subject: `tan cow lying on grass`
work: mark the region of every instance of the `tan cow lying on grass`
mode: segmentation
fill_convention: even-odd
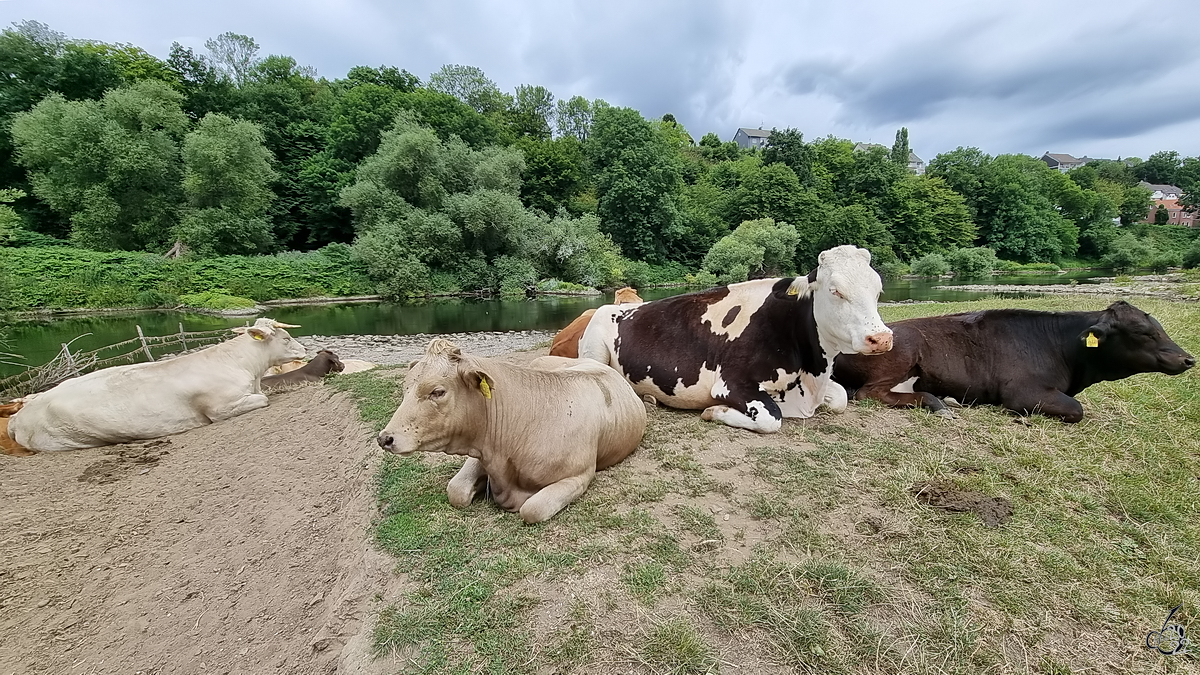
[[[450,340],[432,339],[423,358],[413,364],[405,380],[403,402],[377,439],[382,449],[402,456],[418,451],[470,456],[446,489],[451,505],[465,509],[486,482],[496,503],[508,511],[519,511],[526,524],[549,519],[585,492],[597,471],[612,466],[633,452],[642,438],[646,424],[646,408],[623,377],[604,364],[557,357],[541,357],[525,367],[486,358],[464,355]]]
[[[284,329],[291,326],[263,318],[250,327],[233,328],[239,335],[220,344],[169,360],[108,368],[68,380],[26,402],[23,408],[9,419],[8,434],[15,442],[36,451],[57,451],[101,446],[169,435],[230,418],[268,405],[268,399],[261,391],[260,378],[270,366],[304,356],[307,350]]]
[[[590,321],[598,309],[588,309],[554,336],[549,354],[553,356],[560,356],[572,358],[578,358],[578,344]],[[623,287],[615,292],[614,305],[635,304],[644,302],[632,287]]]

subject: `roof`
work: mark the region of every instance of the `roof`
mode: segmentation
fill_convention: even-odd
[[[1151,184],[1145,181],[1139,181],[1139,185],[1149,189],[1152,191],[1159,191],[1165,193],[1163,194],[1172,192],[1182,194],[1183,190],[1176,186],[1168,184]]]
[[[760,137],[765,138],[771,136],[771,130],[764,130],[760,128],[741,128],[738,130],[750,137]]]
[[[1043,155],[1043,159],[1049,157],[1057,163],[1060,164],[1072,164],[1079,163],[1081,160],[1071,155],[1063,153],[1051,153],[1047,152]]]

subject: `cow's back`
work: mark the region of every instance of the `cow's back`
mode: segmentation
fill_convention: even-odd
[[[579,357],[579,343],[592,317],[596,313],[597,309],[588,309],[559,332],[553,339],[549,354],[555,356],[574,358]]]
[[[19,444],[38,450],[69,450],[157,437],[181,432],[211,422],[200,410],[210,401],[230,397],[223,389],[249,389],[250,373],[216,363],[206,363],[202,372],[183,357],[166,361],[113,367],[70,379],[28,401],[22,410],[10,419],[10,433]]]

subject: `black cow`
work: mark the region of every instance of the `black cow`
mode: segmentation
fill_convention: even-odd
[[[872,398],[893,406],[924,406],[943,416],[953,416],[939,397],[952,397],[963,403],[999,404],[1019,414],[1041,413],[1073,424],[1083,419],[1083,406],[1072,397],[1096,382],[1121,379],[1142,372],[1181,373],[1195,365],[1195,359],[1170,339],[1158,321],[1125,301],[1117,301],[1101,312],[1050,312],[1002,309],[906,320],[890,324],[895,336],[893,351],[868,358],[846,354],[835,359],[834,379],[848,389],[856,389],[855,400]]]
[[[333,372],[340,372],[345,368],[336,354],[329,350],[320,350],[309,363],[298,369],[281,374],[261,377],[261,387],[265,390],[275,390],[305,383],[321,381],[326,374]]]

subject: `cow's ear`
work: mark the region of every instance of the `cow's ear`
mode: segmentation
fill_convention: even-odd
[[[468,371],[463,374],[468,386],[473,389],[478,390],[483,397],[490,400],[493,396],[495,387],[495,382],[493,378],[484,371],[475,369]]]
[[[251,326],[245,331],[255,340],[261,341],[272,336],[274,331],[269,328],[258,326]]]
[[[1107,324],[1099,323],[1090,327],[1081,334],[1080,339],[1084,346],[1088,348],[1099,348],[1106,338],[1108,330]]]
[[[247,327],[243,326],[234,327],[229,329],[236,334],[243,334],[247,331]]]

